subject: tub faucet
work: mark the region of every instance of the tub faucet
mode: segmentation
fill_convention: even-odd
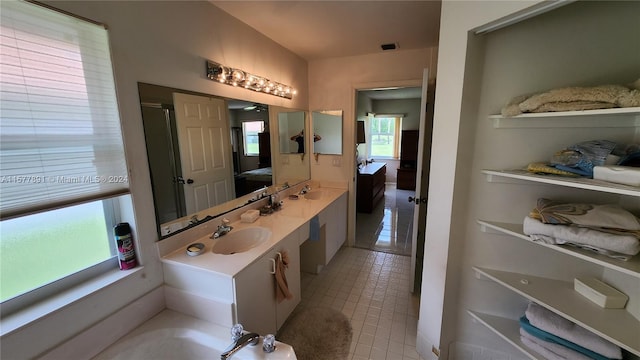
[[[220,359],[223,360],[229,359],[235,353],[248,345],[254,346],[259,343],[260,335],[256,333],[248,333],[243,335],[239,338],[224,351],[221,355]]]
[[[309,185],[306,185],[300,190],[299,195],[303,195],[310,191],[311,189]]]
[[[230,222],[228,219],[224,218],[222,220],[222,224],[218,226],[217,230],[214,232],[210,238],[215,239],[216,239],[226,234],[231,231],[234,228],[228,224],[230,224]]]

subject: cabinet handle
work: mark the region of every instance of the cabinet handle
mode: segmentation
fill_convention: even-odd
[[[269,259],[272,263],[272,271],[271,269],[270,274],[274,274],[275,276],[276,272],[276,260],[272,258],[270,259]]]

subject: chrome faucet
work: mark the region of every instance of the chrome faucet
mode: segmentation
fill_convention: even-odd
[[[310,191],[311,189],[309,185],[306,185],[300,190],[299,195],[303,195]]]
[[[248,345],[256,346],[259,343],[260,335],[256,333],[248,333],[241,336],[222,353],[220,359],[223,360],[228,359],[235,353]]]
[[[224,218],[222,220],[222,224],[218,226],[217,230],[214,232],[210,238],[215,239],[219,238],[219,237],[223,236],[229,232],[234,228],[228,224],[230,224],[230,222],[228,219]]]

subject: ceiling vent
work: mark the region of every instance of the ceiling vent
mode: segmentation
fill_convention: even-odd
[[[398,45],[397,43],[389,43],[387,44],[383,44],[381,45],[381,49],[384,51],[393,50],[397,49]]]

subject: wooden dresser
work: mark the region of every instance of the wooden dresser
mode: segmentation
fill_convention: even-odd
[[[417,157],[418,149],[418,130],[406,130],[402,132],[401,143],[400,166],[397,170],[397,189],[411,190],[415,190],[416,184]]]
[[[358,173],[357,182],[356,205],[359,212],[371,213],[380,200],[384,199],[385,184],[386,164],[382,163],[371,163],[359,169]]]

